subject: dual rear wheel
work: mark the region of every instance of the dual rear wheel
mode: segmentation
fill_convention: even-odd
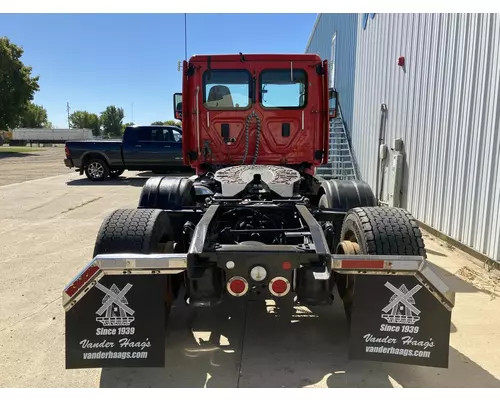
[[[183,238],[183,230],[182,221],[169,214],[168,210],[177,210],[187,206],[193,206],[195,201],[193,184],[189,179],[183,178],[154,177],[149,179],[143,187],[137,209],[119,209],[108,215],[101,225],[94,248],[94,257],[99,254],[127,253],[150,254],[162,254],[183,253],[187,250]],[[173,303],[177,298],[180,291],[185,284],[185,273],[170,275],[165,275],[165,304],[168,311]]]
[[[168,254],[182,252],[174,238],[174,234],[167,212],[157,209],[118,209],[106,217],[101,226],[96,239],[93,256],[100,254],[136,253],[140,254]],[[181,273],[174,275],[165,275],[165,304],[168,313],[172,304],[176,299],[183,284],[184,277]]]
[[[413,255],[427,257],[421,231],[415,218],[406,210],[392,207],[380,207],[369,185],[363,181],[347,180],[349,181],[331,180],[322,184],[323,191],[318,202],[319,208],[347,211],[341,226],[328,235],[328,239],[331,253],[355,255],[359,254],[374,255]],[[355,275],[333,273],[333,279],[343,303],[346,316],[350,321],[354,301],[355,283]]]
[[[344,254],[355,255],[359,254],[374,255],[406,255],[426,257],[426,253],[424,243],[420,229],[416,221],[409,212],[403,209],[390,207],[357,207],[349,211],[344,219],[340,235],[340,241],[335,250],[336,254]],[[344,305],[344,310],[349,321],[351,317],[355,290],[355,275],[341,274],[336,273],[335,278],[338,291]]]

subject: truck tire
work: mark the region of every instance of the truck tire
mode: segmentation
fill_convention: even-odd
[[[146,209],[118,209],[106,217],[99,230],[95,244],[93,257],[99,254],[128,253],[151,254],[173,253],[175,250],[175,246],[173,242],[173,233],[167,213],[160,210]],[[167,296],[167,309],[177,297],[184,280],[183,274],[166,275],[166,284],[168,289]],[[168,298],[171,294],[172,298]]]
[[[344,244],[356,244],[357,250],[350,254],[387,255],[413,255],[427,257],[424,243],[420,229],[414,217],[404,209],[392,207],[358,207],[348,211],[344,219],[341,232],[341,241],[337,249],[337,253],[343,253]],[[344,304],[346,316],[350,321],[355,288],[355,275],[348,275],[334,274],[339,294]]]
[[[195,190],[193,186],[193,182],[187,178],[159,177],[154,177],[148,179],[143,188],[140,195],[138,208],[179,210],[185,206],[195,206]]]
[[[358,207],[369,207],[377,205],[377,201],[370,186],[366,182],[357,180],[329,180],[322,183],[322,194],[318,202],[319,209],[333,209],[346,212],[351,209]],[[340,240],[340,220],[335,225],[329,225],[328,232],[324,232],[331,252],[334,253],[336,247]]]
[[[144,209],[118,209],[106,217],[102,224],[98,233],[94,249],[94,257],[98,254],[125,253],[123,252],[145,254],[162,253],[166,244],[172,237],[172,232],[168,215],[160,210]]]
[[[358,207],[371,207],[377,205],[377,200],[371,188],[366,182],[358,180],[334,180],[336,179],[323,182],[321,186],[323,193],[320,198],[318,204],[318,208],[327,208],[345,211]]]
[[[86,164],[84,168],[85,173],[88,179],[92,181],[101,181],[108,177],[110,171],[109,167],[107,163],[104,159],[98,158],[91,158]]]

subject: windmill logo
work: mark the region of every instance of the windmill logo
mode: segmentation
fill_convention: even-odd
[[[109,290],[97,281],[96,287],[106,294],[105,295],[102,301],[102,305],[96,312],[97,316],[96,321],[101,323],[105,326],[128,326],[136,319],[133,317],[134,311],[128,306],[128,302],[125,296],[134,285],[128,284],[120,291],[114,283]]]
[[[386,281],[385,286],[386,287],[393,292],[388,305],[382,309],[383,312],[382,316],[388,323],[403,324],[413,324],[420,320],[419,315],[421,311],[415,306],[415,302],[413,295],[419,291],[422,287],[422,286],[418,284],[409,291],[403,283],[398,289],[390,283]]]

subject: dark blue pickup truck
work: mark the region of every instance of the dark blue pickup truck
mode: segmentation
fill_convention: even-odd
[[[93,140],[67,141],[65,148],[66,156],[65,165],[70,168],[74,168],[81,174],[85,173],[88,178],[93,181],[103,180],[109,177],[116,177],[122,174],[125,170],[140,171],[151,171],[155,173],[165,173],[169,171],[186,171],[192,169],[183,163],[182,148],[182,130],[175,126],[133,126],[125,128],[123,140]]]

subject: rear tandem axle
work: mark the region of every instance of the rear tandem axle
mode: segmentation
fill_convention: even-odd
[[[296,302],[307,306],[331,305],[336,287],[351,328],[350,358],[446,367],[448,362],[449,330],[454,294],[434,272],[426,259],[425,247],[417,223],[406,210],[378,206],[369,186],[359,181],[318,181],[313,194],[283,197],[254,175],[254,179],[235,196],[224,195],[213,180],[177,178],[151,178],[143,188],[137,209],[116,210],[105,219],[98,234],[93,259],[82,272],[64,291],[63,301],[66,312],[66,352],[68,368],[87,368],[107,366],[164,366],[165,313],[183,289],[190,307],[210,307],[221,303],[227,295],[241,300],[293,297]],[[115,339],[117,347],[125,337],[132,343],[148,341],[151,345],[141,357],[96,354],[88,355],[88,337]],[[423,351],[419,343],[430,343],[431,337],[434,348]]]

